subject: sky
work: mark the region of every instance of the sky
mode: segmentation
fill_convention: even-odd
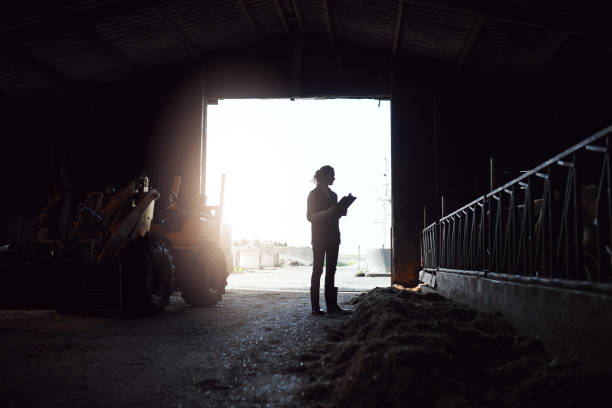
[[[224,221],[232,226],[233,240],[250,239],[285,242],[291,246],[310,246],[310,224],[306,219],[306,203],[308,194],[316,185],[311,181],[315,171],[323,165],[330,165],[335,168],[336,180],[331,187],[340,198],[350,193],[358,198],[349,209],[348,215],[340,219],[341,253],[357,254],[358,249],[389,247],[390,211],[390,105],[388,101],[361,99],[290,100],[286,99],[266,99],[262,100],[219,100],[218,105],[208,105],[206,167],[206,194],[209,205],[218,205],[222,173],[226,175]]]

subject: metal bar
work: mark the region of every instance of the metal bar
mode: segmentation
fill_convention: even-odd
[[[528,276],[571,279],[575,280],[583,278],[583,246],[580,233],[583,225],[580,190],[581,182],[577,168],[576,150],[571,153],[571,160],[548,160],[549,166],[537,172],[531,171],[496,190],[496,194],[490,193],[425,227],[423,231],[424,265],[428,267],[471,269],[484,269],[485,258],[488,253],[488,273],[505,274],[517,274]],[[551,173],[558,163],[567,170],[560,222],[551,222],[558,219],[552,208],[552,188]],[[604,184],[603,172],[610,173],[608,154],[600,148],[604,155],[597,202],[599,207]],[[607,256],[611,249],[602,245],[603,239],[599,233],[598,240],[600,271],[604,264],[601,259]],[[534,201],[536,187],[530,175],[544,181],[541,199]],[[553,239],[557,240],[556,253],[553,249]],[[540,201],[537,213],[534,206],[536,201]],[[488,245],[484,245],[485,233],[488,237]],[[497,204],[497,214],[493,214],[495,210],[493,203]],[[522,205],[517,206],[520,194]],[[559,231],[551,231],[559,224]],[[598,282],[602,274],[598,274],[595,278]],[[535,224],[533,215],[538,214]],[[478,225],[477,216],[482,220]],[[440,248],[439,256],[436,248]],[[598,223],[602,221],[599,216]],[[612,211],[609,207],[608,214]]]
[[[516,263],[514,262],[516,251],[516,228],[515,205],[515,191],[513,186],[510,194],[511,194],[509,205],[509,212],[510,212],[508,221],[509,225],[509,234],[507,231],[507,237],[509,237],[509,243],[510,251],[508,255],[508,271],[513,271],[515,267]]]
[[[550,176],[549,178],[549,189],[547,193],[548,224],[548,256],[549,254],[548,261],[548,277],[552,278],[553,270],[554,267],[553,262],[553,246],[552,223],[552,199],[550,190],[551,188]],[[550,167],[548,170],[550,175]]]
[[[478,267],[477,258],[477,248],[476,225],[476,217],[477,219],[475,208],[472,214],[472,225],[470,235],[470,261],[469,265],[472,270]]]
[[[468,267],[469,257],[468,250],[467,252],[468,246],[468,217],[466,213],[462,220],[463,236],[461,250],[462,253],[461,262],[466,268]]]
[[[455,260],[454,265],[462,265],[463,254],[462,247],[463,243],[462,236],[462,220],[459,216],[456,221],[455,225],[456,231],[456,237],[454,249],[455,253]]]
[[[444,222],[445,223],[441,223],[441,258],[439,266],[445,266],[446,264],[446,256],[447,252],[446,248],[447,240],[447,232],[446,223]]]
[[[436,253],[435,242],[436,244],[435,234],[435,230],[433,230],[429,232],[429,261],[430,265],[437,266]]]
[[[527,178],[545,169],[551,165],[571,154],[587,146],[611,133],[612,133],[612,125],[611,125],[597,132],[590,137],[575,145],[567,149],[550,159],[542,163],[531,170],[524,173],[520,176],[512,180],[490,192],[485,195],[486,197],[493,196],[507,189],[514,184]],[[482,196],[442,218],[449,217],[471,205],[472,205],[484,198]]]
[[[534,242],[533,235],[533,200],[532,196],[533,188],[531,183],[531,179],[528,179],[528,186],[525,192],[526,196],[529,196],[525,200],[527,204],[526,213],[526,225],[527,231],[526,240],[526,259],[524,263],[525,265],[525,273],[531,275],[535,273],[535,272],[532,266],[533,260],[533,246]]]
[[[550,199],[550,178],[545,178],[542,196],[542,201],[540,205],[540,209],[537,220],[534,227],[535,239],[534,254],[531,269],[536,276],[543,275],[545,276],[547,271],[547,258],[546,256],[547,252],[545,246],[546,239],[548,236],[548,242],[552,240],[551,234],[546,235],[545,231],[545,218],[548,213],[546,210],[550,205],[549,201]]]
[[[603,146],[588,145],[584,148],[588,151],[600,152],[604,153],[607,152],[607,147]]]
[[[598,187],[596,210],[595,218],[594,222],[595,226],[596,239],[597,275],[595,280],[600,281],[605,280],[606,263],[605,256],[606,252],[602,240],[602,232],[600,216],[601,198],[605,180],[607,163],[609,159],[608,153],[604,154]]]
[[[561,219],[560,226],[560,232],[557,245],[556,256],[557,261],[559,261],[561,256],[561,250],[563,247],[563,243],[565,243],[565,261],[563,265],[558,265],[558,270],[564,269],[563,266],[568,267],[569,263],[569,241],[567,223],[567,214],[568,216],[570,198],[571,190],[570,192],[572,177],[572,168],[568,172],[565,192]],[[568,272],[566,268],[566,279]]]
[[[492,261],[493,260],[489,269],[495,271],[500,271],[501,265],[501,260],[500,262],[501,254],[501,237],[502,233],[501,228],[502,227],[501,212],[502,205],[501,204],[501,196],[496,202],[497,207],[497,211],[495,220],[495,224]]]
[[[529,199],[530,199],[527,187],[526,186],[526,190],[523,205],[522,212],[520,215],[520,228],[518,245],[515,262],[515,265],[522,265],[522,274],[527,274],[526,260],[527,258],[527,235],[528,233],[527,228],[528,228],[527,224]]]
[[[582,196],[582,187],[584,184],[582,180],[582,172],[577,169],[577,160],[575,152],[573,156],[574,169],[574,173],[572,189],[573,189],[574,224],[573,236],[574,240],[574,252],[575,256],[574,263],[575,265],[572,279],[585,279],[585,271],[583,265],[584,241],[583,233],[584,228],[583,221]]]
[[[486,256],[484,243],[485,235],[485,219],[486,221],[485,213],[485,209],[484,204],[481,208],[481,221],[479,229],[479,248],[476,250],[479,255],[479,263],[478,265],[480,269],[484,269],[485,265],[485,256]]]
[[[455,220],[456,219],[452,218],[450,224],[451,225],[450,230],[451,239],[450,240],[450,248],[449,261],[448,263],[453,266],[456,262],[455,255],[455,235],[456,225]]]

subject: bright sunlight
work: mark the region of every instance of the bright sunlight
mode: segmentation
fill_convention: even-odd
[[[233,240],[248,239],[283,242],[291,246],[310,246],[310,225],[306,218],[306,201],[309,191],[313,189],[312,176],[317,169],[327,164],[335,168],[336,180],[331,188],[341,197],[350,193],[358,198],[340,222],[342,244],[340,249],[342,253],[356,253],[358,248],[388,248],[390,239],[390,105],[388,101],[347,99],[320,100],[220,100],[218,105],[208,106],[206,168],[206,193],[210,204],[218,203],[222,173],[226,175],[224,220],[233,227]]]

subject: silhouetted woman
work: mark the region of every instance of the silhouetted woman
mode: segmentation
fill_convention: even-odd
[[[312,313],[318,315],[325,313],[320,309],[319,300],[320,280],[323,270],[324,261],[326,258],[325,289],[325,300],[328,313],[349,312],[338,306],[337,301],[338,288],[334,286],[334,282],[340,242],[339,219],[342,215],[346,215],[346,211],[340,213],[337,207],[338,200],[337,196],[329,187],[335,181],[335,172],[331,166],[327,165],[316,171],[313,180],[318,185],[309,194],[307,202],[307,219],[311,222],[312,228],[313,262],[310,291]]]

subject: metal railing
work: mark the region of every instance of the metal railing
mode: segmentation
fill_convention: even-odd
[[[493,277],[576,283],[583,282],[593,287],[612,281],[612,252],[610,242],[612,235],[612,208],[609,142],[612,126],[609,126],[513,180],[451,213],[425,228],[422,233],[423,269],[427,271],[445,270],[479,274]]]

